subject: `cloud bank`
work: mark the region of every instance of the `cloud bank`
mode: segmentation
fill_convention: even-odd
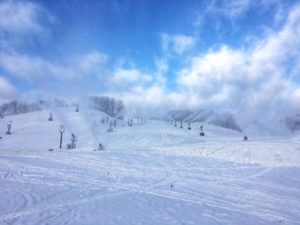
[[[158,35],[161,48],[161,54],[154,58],[154,69],[140,68],[136,62],[128,65],[119,64],[120,58],[113,58],[107,54],[97,49],[91,50],[76,55],[72,54],[62,61],[55,61],[45,56],[24,51],[24,45],[29,36],[34,42],[46,38],[51,39],[52,29],[56,18],[41,5],[32,2],[14,1],[2,1],[0,5],[0,36],[5,37],[0,40],[0,67],[3,74],[0,78],[0,100],[4,101],[14,96],[19,91],[9,80],[16,79],[30,83],[34,90],[49,92],[54,88],[65,95],[77,93],[79,95],[94,93],[104,94],[122,98],[128,106],[139,110],[144,109],[152,113],[162,112],[170,109],[187,108],[192,109],[209,108],[232,111],[241,118],[254,118],[258,117],[269,118],[299,112],[300,94],[300,5],[296,4],[283,13],[279,6],[274,16],[274,23],[278,24],[275,19],[282,21],[275,29],[267,28],[257,38],[245,37],[246,43],[233,47],[227,43],[220,43],[207,49],[199,48],[202,42],[197,32],[185,33],[173,33],[162,32]],[[246,0],[234,0],[223,6],[218,5],[216,1],[210,1],[203,15],[213,14],[217,16],[227,17],[232,20],[240,17],[252,7],[253,2]],[[199,22],[199,18],[195,18],[195,23]]]

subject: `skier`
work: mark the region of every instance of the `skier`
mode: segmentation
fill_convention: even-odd
[[[51,111],[50,114],[48,121],[53,121],[53,116]]]
[[[98,149],[99,151],[104,150],[104,146],[100,143],[99,142]]]
[[[72,133],[71,138],[71,149],[75,149],[76,147],[77,138],[76,138],[75,134]]]

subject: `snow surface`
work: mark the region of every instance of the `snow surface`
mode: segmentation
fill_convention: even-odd
[[[204,124],[205,137],[199,137],[199,124],[193,123],[191,131],[187,130],[187,124],[181,129],[162,121],[149,121],[145,124],[128,127],[126,122],[118,121],[118,127],[111,133],[106,132],[108,125],[100,123],[105,114],[95,111],[83,111],[76,113],[67,108],[54,112],[54,122],[48,122],[49,111],[43,111],[11,116],[0,119],[0,158],[0,224],[29,225],[54,225],[72,224],[85,225],[112,224],[133,225],[200,224],[300,224],[300,136],[280,137],[249,137],[249,141],[243,142],[241,133],[210,125]],[[71,138],[71,133],[75,133],[78,139],[77,149],[67,151],[65,147]],[[59,135],[58,128],[62,123],[65,127],[63,149],[59,150]],[[12,119],[12,135],[5,135],[6,123]],[[105,151],[94,151],[100,141],[105,147]],[[47,150],[53,148],[53,153]]]

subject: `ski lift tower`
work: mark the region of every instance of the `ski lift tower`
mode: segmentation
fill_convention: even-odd
[[[200,128],[200,136],[205,136],[205,133],[203,131],[203,125],[201,125]]]
[[[192,123],[188,122],[188,130],[191,130],[191,124]]]
[[[130,119],[129,117],[128,120],[128,126],[131,126]]]
[[[59,128],[60,138],[60,148],[59,146],[60,150],[62,146],[63,134],[65,131],[65,129],[63,125],[62,124]]]
[[[106,131],[109,132],[113,132],[113,121],[110,121],[110,126],[108,130]]]
[[[6,133],[7,135],[11,135],[12,123],[11,119],[7,124],[7,132]]]

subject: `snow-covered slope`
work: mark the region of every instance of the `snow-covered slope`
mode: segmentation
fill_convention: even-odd
[[[181,129],[165,122],[152,120],[143,125],[128,126],[120,120],[116,129],[112,132],[106,132],[109,125],[101,121],[107,116],[101,112],[86,110],[76,112],[71,108],[63,108],[59,111],[53,112],[54,121],[48,122],[49,111],[42,111],[5,117],[0,126],[0,157],[0,225],[46,224],[50,225],[73,224],[87,225],[98,224],[175,224],[250,224],[300,224],[300,132],[288,137],[249,137],[249,141],[244,142],[240,132],[204,123],[205,137],[199,137],[199,123],[192,123],[192,130],[187,130],[187,124]],[[75,133],[78,139],[77,149],[67,150],[65,146],[70,142],[71,133]],[[61,124],[65,126],[63,149],[59,150],[59,135],[58,128]],[[12,135],[5,135],[6,123],[12,119]],[[105,147],[105,151],[93,151],[100,141]],[[53,148],[53,152],[49,152],[48,148]]]
[[[4,147],[8,149],[21,150],[47,150],[51,148],[58,148],[60,136],[59,129],[60,125],[65,126],[65,131],[63,135],[64,147],[65,149],[66,144],[70,142],[72,133],[74,133],[80,141],[78,143],[78,147],[92,147],[98,143],[96,143],[98,138],[95,134],[95,130],[97,127],[102,130],[97,130],[97,132],[104,131],[109,125],[98,126],[103,118],[109,117],[102,112],[90,110],[83,112],[76,112],[71,108],[58,108],[53,114],[53,121],[48,121],[50,111],[41,111],[15,115],[13,116],[6,116],[1,122],[1,135],[6,137],[1,141],[2,148]],[[12,121],[12,135],[5,135],[6,128],[5,124],[9,121]]]

